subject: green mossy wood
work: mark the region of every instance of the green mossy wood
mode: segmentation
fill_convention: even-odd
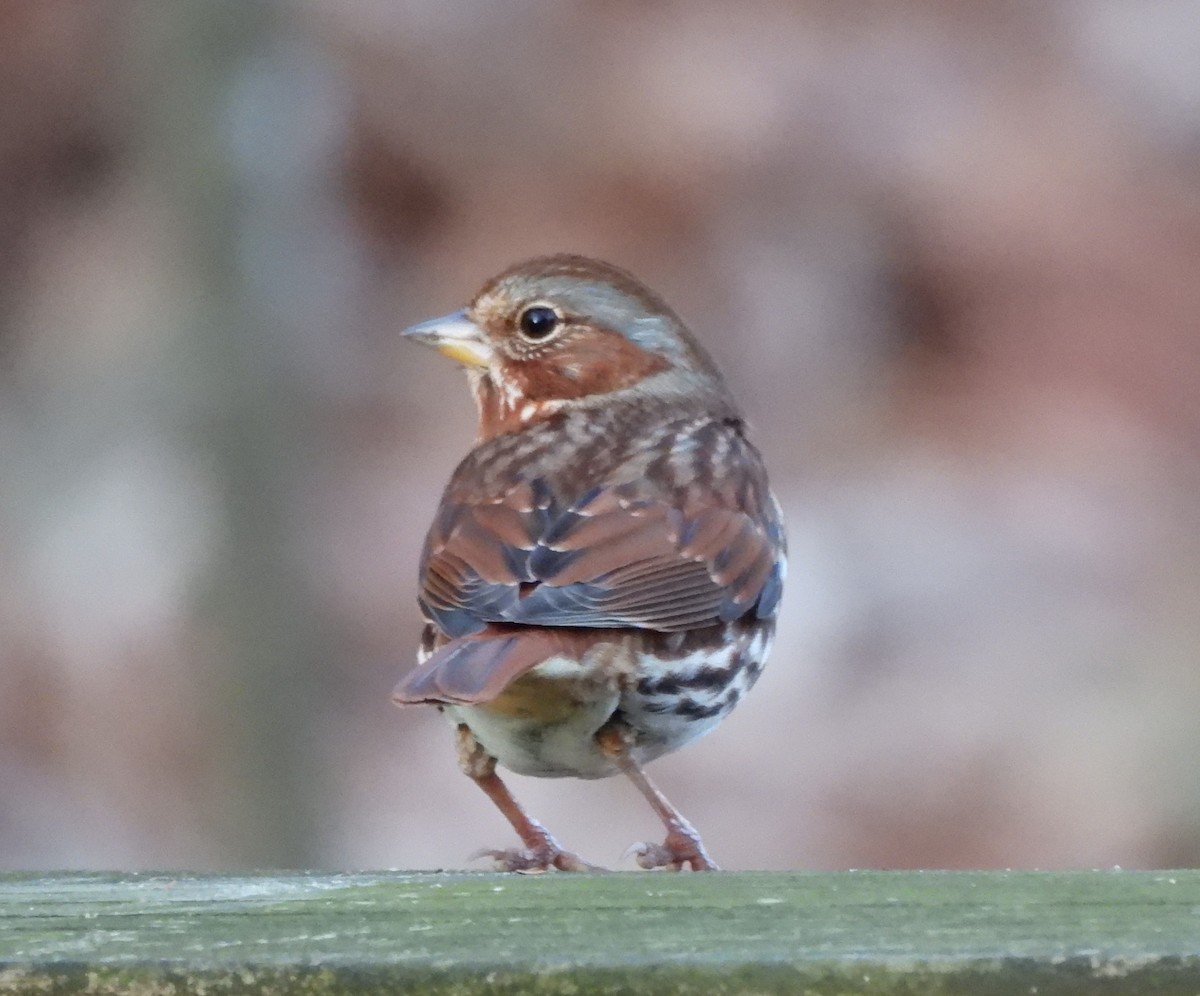
[[[23,994],[480,993],[755,993],[1188,994],[1200,994],[1200,871],[1149,873],[761,873],[502,876],[458,873],[300,874],[228,876],[67,874],[0,876],[0,996]]]

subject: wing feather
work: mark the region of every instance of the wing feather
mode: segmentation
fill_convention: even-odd
[[[493,623],[540,627],[647,628],[666,632],[690,630],[750,615],[766,618],[775,612],[782,583],[785,552],[778,507],[768,491],[757,453],[730,429],[719,461],[702,488],[694,476],[688,487],[664,488],[644,479],[594,486],[573,495],[558,482],[545,479],[517,480],[498,498],[469,478],[453,480],[428,538],[423,560],[421,602],[428,616],[452,639],[476,633]],[[486,501],[473,497],[483,490]]]

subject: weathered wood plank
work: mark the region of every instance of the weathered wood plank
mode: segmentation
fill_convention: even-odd
[[[763,873],[504,876],[456,873],[301,874],[230,876],[68,874],[0,876],[0,993],[395,993],[591,993],[634,989],[641,993],[1040,993],[1200,994],[1200,871],[1151,873]]]

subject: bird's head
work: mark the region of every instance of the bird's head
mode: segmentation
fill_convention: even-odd
[[[463,365],[468,371],[480,410],[481,434],[486,437],[516,428],[572,406],[603,403],[604,396],[623,391],[675,398],[712,396],[714,404],[733,405],[716,366],[665,302],[628,273],[612,265],[578,256],[559,255],[524,261],[488,281],[464,310],[410,327],[404,335],[435,348]]]

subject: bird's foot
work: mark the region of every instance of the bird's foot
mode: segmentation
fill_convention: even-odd
[[[487,857],[492,859],[495,871],[535,874],[546,872],[554,869],[569,872],[606,871],[601,867],[588,863],[575,854],[562,849],[552,841],[532,847],[501,849],[483,849],[471,855],[471,860]]]
[[[717,871],[719,867],[708,854],[699,835],[691,826],[677,825],[669,828],[665,841],[661,844],[642,842],[633,844],[625,851],[625,856],[633,855],[640,868],[649,870],[661,868],[672,871],[680,871],[686,864],[694,871]]]

